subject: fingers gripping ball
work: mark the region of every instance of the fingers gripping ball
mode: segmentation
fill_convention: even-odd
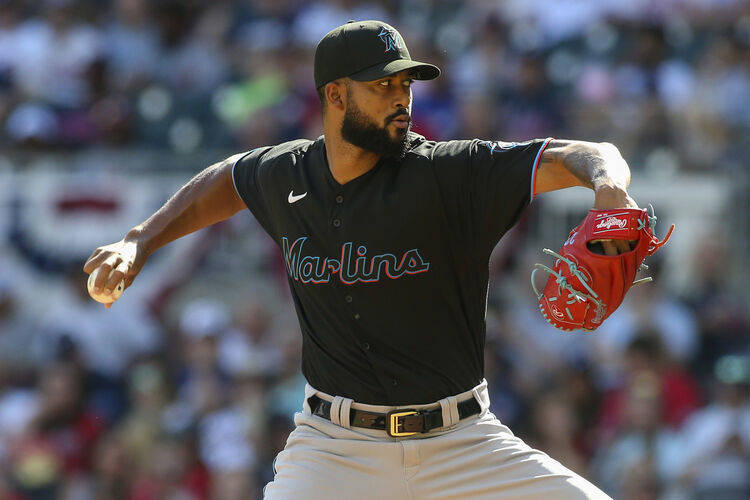
[[[650,276],[636,281],[635,276],[640,269],[647,269],[642,260],[654,253],[668,241],[674,228],[673,224],[664,239],[660,241],[653,233],[656,219],[651,206],[651,213],[644,209],[629,209],[590,210],[587,216],[571,233],[558,253],[546,248],[543,252],[556,258],[553,268],[537,263],[531,275],[531,284],[538,298],[540,311],[547,321],[558,329],[569,331],[580,329],[594,330],[622,303],[625,294],[631,286],[651,280]],[[636,241],[635,247],[631,250],[617,255],[604,255],[592,252],[589,246],[590,242],[604,239]],[[544,288],[540,293],[534,281],[534,274],[540,270],[550,275]]]
[[[87,283],[87,286],[89,294],[94,300],[104,304],[108,304],[117,300],[122,294],[124,290],[124,279],[119,282],[110,295],[106,295],[102,292],[96,294],[94,290],[94,285],[101,269],[102,268],[96,268],[89,276]],[[110,276],[114,273],[114,269],[110,272]]]

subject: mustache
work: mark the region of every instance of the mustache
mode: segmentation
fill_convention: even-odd
[[[389,123],[395,119],[404,118],[409,122],[411,121],[410,115],[406,112],[404,111],[400,111],[395,114],[387,118],[386,123]]]

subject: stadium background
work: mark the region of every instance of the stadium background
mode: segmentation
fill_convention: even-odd
[[[671,221],[679,225],[672,242],[651,263],[656,283],[633,289],[622,307],[594,334],[564,335],[548,327],[536,310],[527,277],[543,246],[556,248],[592,203],[591,191],[580,188],[539,196],[517,228],[503,239],[492,258],[486,363],[494,413],[515,432],[620,499],[743,498],[750,497],[750,317],[747,292],[750,120],[750,4],[737,0],[659,0],[355,1],[1,0],[0,9],[0,499],[258,498],[299,407],[304,381],[299,372],[299,334],[277,248],[247,212],[158,251],[122,299],[109,311],[87,298],[81,264],[94,247],[117,240],[199,170],[236,152],[297,137],[316,138],[321,132],[318,101],[312,83],[312,53],[322,34],[349,19],[383,19],[400,29],[414,57],[436,63],[445,71],[439,80],[414,85],[414,129],[432,139],[469,138],[516,140],[548,136],[611,142],[618,145],[633,170],[632,194],[637,201],[656,205],[660,236]]]

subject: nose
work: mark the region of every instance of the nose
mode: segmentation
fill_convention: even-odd
[[[400,85],[401,90],[396,91],[396,93],[393,104],[395,108],[409,108],[411,103],[411,99],[412,97],[410,88],[404,85]]]

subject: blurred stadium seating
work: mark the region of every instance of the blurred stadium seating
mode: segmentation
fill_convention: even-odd
[[[528,273],[542,246],[555,248],[592,202],[584,188],[541,195],[493,253],[485,367],[494,411],[514,432],[621,499],[750,498],[750,318],[746,256],[750,253],[750,6],[745,0],[392,0],[388,1],[240,0],[0,0],[0,499],[52,499],[259,498],[301,402],[304,381],[299,371],[300,337],[277,248],[247,212],[175,243],[156,253],[134,285],[110,311],[87,299],[81,263],[96,246],[117,240],[199,170],[236,152],[321,133],[318,101],[312,81],[312,53],[322,34],[349,19],[381,18],[399,28],[413,56],[441,66],[443,77],[414,85],[414,130],[434,140],[474,137],[514,141],[547,136],[615,143],[632,166],[634,199],[655,204],[662,234],[670,221],[679,225],[673,240],[651,264],[656,283],[638,288],[595,334],[561,335],[541,319],[528,284]]]

